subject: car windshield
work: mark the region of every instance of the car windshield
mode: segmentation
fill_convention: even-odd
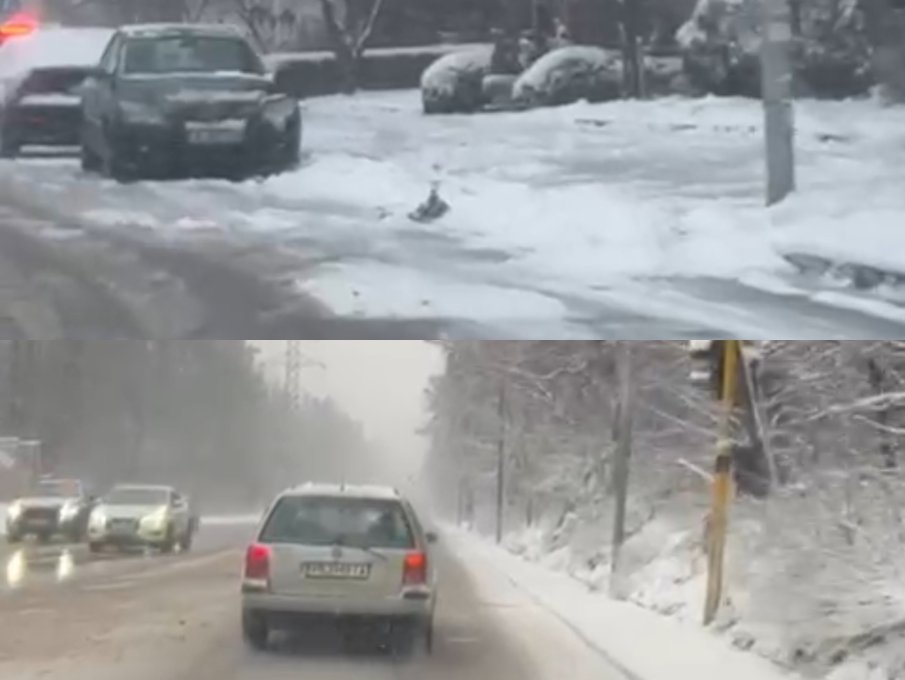
[[[113,490],[105,499],[105,503],[109,505],[159,505],[166,504],[168,500],[168,492],[164,489],[142,488],[119,488]]]
[[[77,89],[85,80],[88,75],[89,71],[83,68],[64,69],[43,69],[33,71],[23,83],[21,89],[22,94],[28,95],[37,94],[77,94]]]
[[[413,533],[401,504],[395,501],[355,498],[313,497],[287,497],[280,500],[262,531],[261,540],[268,543],[286,543],[323,546],[330,545],[341,545],[354,547],[406,549],[414,546]]]
[[[217,72],[221,71],[234,72],[259,73],[263,71],[260,61],[246,42],[238,38],[214,36],[174,36],[172,37],[138,38],[131,40],[126,46],[123,69],[123,73],[137,75],[188,72]]]
[[[45,497],[61,497],[59,498],[71,497],[79,495],[80,491],[78,482],[70,480],[43,480],[38,483],[35,490],[35,495]]]

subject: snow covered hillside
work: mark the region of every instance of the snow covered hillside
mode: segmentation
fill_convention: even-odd
[[[456,369],[437,379],[430,390],[432,447],[429,462],[441,508],[490,541],[496,532],[496,472],[500,450],[504,461],[503,544],[511,553],[550,571],[565,573],[594,593],[610,594],[700,629],[706,580],[705,546],[716,423],[711,397],[689,385],[690,362],[682,342],[632,343],[632,375],[636,391],[625,542],[614,574],[612,564],[615,446],[614,435],[621,399],[616,377],[617,343],[501,343],[446,346],[448,365]],[[734,451],[736,496],[731,505],[723,601],[712,629],[729,644],[808,676],[848,680],[901,677],[905,670],[905,557],[905,482],[901,470],[901,440],[905,418],[905,346],[900,342],[772,342],[766,343],[759,375],[766,438],[764,447],[754,446],[740,429]]]

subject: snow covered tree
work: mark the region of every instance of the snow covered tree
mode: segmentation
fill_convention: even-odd
[[[358,89],[362,59],[385,0],[320,0],[323,16],[340,72],[341,90],[346,93],[351,93]]]

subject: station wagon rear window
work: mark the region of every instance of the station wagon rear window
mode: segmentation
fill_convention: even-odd
[[[274,508],[261,533],[260,540],[266,543],[285,543],[302,545],[325,546],[337,545],[364,548],[407,549],[414,547],[414,536],[403,507],[398,501],[375,499],[332,497],[288,496],[281,499]]]

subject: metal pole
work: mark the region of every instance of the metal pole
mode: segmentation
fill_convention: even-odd
[[[708,576],[704,615],[704,625],[711,623],[715,617],[721,600],[722,592],[724,556],[728,519],[728,508],[731,492],[731,432],[733,407],[736,403],[740,354],[740,341],[724,341],[723,364],[722,409],[720,414],[718,447],[712,491],[712,506],[709,520],[708,545]]]
[[[634,396],[633,387],[631,343],[623,341],[620,345],[620,393],[617,443],[613,469],[615,505],[612,544],[611,585],[615,587],[620,555],[625,538],[625,522],[632,441],[633,409]]]
[[[496,526],[495,537],[498,544],[502,542],[505,486],[505,439],[506,435],[505,416],[505,379],[501,379],[498,398],[499,432],[497,458],[496,485]]]
[[[766,199],[768,206],[779,202],[795,189],[794,128],[792,96],[792,83],[793,79],[790,62],[790,50],[792,39],[790,10],[787,0],[766,0],[763,4],[763,39],[761,55],[762,83],[762,93],[764,113],[767,184]]]

